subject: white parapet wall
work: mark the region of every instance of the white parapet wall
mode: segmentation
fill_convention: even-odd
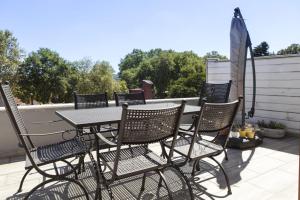
[[[19,109],[22,115],[27,129],[29,133],[35,134],[42,133],[46,133],[64,130],[71,129],[73,128],[63,121],[54,123],[46,123],[49,121],[57,120],[61,119],[54,112],[60,110],[74,109],[74,103],[70,103],[68,104],[59,104],[37,105],[19,106]],[[18,155],[24,155],[23,149],[18,146],[18,140],[9,120],[8,116],[4,107],[0,107],[0,158],[12,157]],[[33,142],[37,145],[41,145],[50,144],[57,141],[61,141],[62,139],[61,134],[53,136],[40,136],[32,138]],[[170,102],[179,103],[184,99],[178,98],[176,99],[163,99],[147,100],[147,104],[150,103],[157,103]],[[199,98],[195,97],[196,98],[185,98],[187,104],[196,105]],[[190,116],[184,116],[182,122],[190,122],[191,118]],[[109,106],[114,106],[114,102],[109,102]],[[43,123],[34,123],[36,122],[45,122]]]
[[[255,58],[257,86],[256,91],[256,107],[254,120],[262,120],[269,121],[271,120],[280,122],[286,125],[288,133],[296,134],[300,136],[300,54],[295,55],[275,56],[259,57]],[[207,78],[207,82],[221,83],[226,82],[230,79],[230,62],[228,61],[208,60],[206,70]],[[252,95],[252,72],[251,61],[247,59],[246,80],[246,111],[248,111],[251,105]]]

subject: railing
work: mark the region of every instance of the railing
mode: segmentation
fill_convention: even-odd
[[[20,110],[23,116],[26,127],[30,133],[44,133],[51,132],[68,129],[72,128],[66,122],[62,121],[54,123],[45,123],[48,121],[58,120],[60,119],[55,113],[55,111],[60,110],[74,109],[74,103],[69,103],[67,104],[55,104],[37,105],[19,106],[19,110]],[[23,149],[18,146],[18,140],[11,124],[8,117],[4,107],[0,107],[0,158],[10,157],[24,154]],[[34,143],[38,145],[46,144],[61,140],[61,135],[53,135],[55,136],[38,137],[32,138]],[[150,103],[159,103],[170,102],[179,103],[183,98],[174,98],[172,99],[159,99],[147,100],[147,104]],[[198,97],[194,97],[192,98],[184,98],[187,102],[188,104],[195,105],[198,103]],[[190,120],[190,116],[185,116],[183,120],[184,122],[188,122]],[[108,106],[115,106],[114,101],[110,101]],[[32,123],[34,122],[46,122],[44,123]]]

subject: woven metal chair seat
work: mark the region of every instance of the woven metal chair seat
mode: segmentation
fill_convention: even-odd
[[[197,140],[194,144],[190,157],[190,159],[205,157],[222,153],[223,149],[221,145],[216,144],[206,140],[201,139],[197,139]],[[174,149],[174,151],[182,155],[187,156],[189,151],[192,140],[192,138],[190,137],[181,137],[177,139],[176,138]],[[163,143],[168,147],[172,147],[171,146],[172,141],[167,141]]]
[[[86,147],[78,138],[74,138],[74,139],[69,140],[53,144],[42,146],[40,146],[31,150],[30,153],[35,162],[38,166],[41,165],[50,163],[71,157],[74,157],[74,155],[78,155],[83,154],[86,152]],[[30,160],[26,156],[26,162],[25,169],[32,167]]]
[[[130,173],[134,174],[144,170],[150,169],[148,170],[151,171],[151,168],[157,168],[158,166],[162,166],[167,165],[167,160],[156,154],[147,148],[142,146],[136,146],[138,147],[133,147],[129,148],[121,149],[120,154],[120,158],[118,162],[117,176],[120,176],[125,175]],[[101,156],[111,170],[113,169],[114,164],[117,151],[108,151],[110,152],[101,153]]]

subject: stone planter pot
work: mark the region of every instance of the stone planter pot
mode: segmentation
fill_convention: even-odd
[[[285,134],[285,129],[275,129],[265,128],[261,128],[260,131],[259,131],[262,136],[272,138],[282,138],[284,137],[286,133]]]

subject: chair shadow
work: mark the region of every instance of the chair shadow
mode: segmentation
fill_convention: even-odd
[[[227,174],[229,178],[229,181],[230,185],[235,185],[233,184],[237,183],[242,180],[241,174],[243,170],[247,167],[251,160],[255,152],[255,148],[247,149],[252,151],[251,152],[247,158],[248,159],[243,159],[243,150],[229,149],[228,148],[227,151],[229,159],[230,160],[226,160],[224,157],[221,164],[224,167]],[[217,184],[218,182],[220,188],[223,189],[227,187],[225,179],[220,169],[219,168],[217,179]]]
[[[126,199],[152,200],[154,199],[165,200],[169,199],[167,191],[165,187],[158,188],[159,176],[155,173],[151,172],[147,174],[145,189],[142,193],[140,190],[142,182],[142,175],[135,176],[117,181],[111,185],[111,189],[115,199]],[[39,189],[32,194],[29,199],[36,199],[40,200],[43,199],[47,200],[64,199],[85,199],[84,193],[77,185],[73,183],[63,182],[54,182],[56,183],[47,185],[43,188]],[[175,170],[169,167],[164,173],[170,187],[174,200],[191,199],[185,182],[180,173]],[[96,185],[96,179],[95,181],[92,165],[91,163],[87,163],[85,168],[85,172],[82,172],[79,176],[80,181],[84,186],[87,189],[90,199],[94,199],[95,195]],[[6,199],[8,200],[15,200],[24,199],[27,193],[19,193],[11,196]],[[101,187],[102,199],[110,199],[108,192],[102,184]],[[26,179],[24,183],[26,186]]]

